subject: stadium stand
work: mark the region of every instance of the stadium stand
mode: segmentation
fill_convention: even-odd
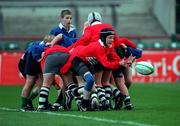
[[[149,48],[160,47],[166,48],[171,47],[175,47],[179,45],[176,41],[172,41],[178,44],[171,44],[172,38],[167,33],[153,12],[153,7],[154,0],[95,0],[91,1],[81,0],[60,0],[62,1],[54,0],[51,1],[47,0],[40,0],[36,1],[28,0],[18,0],[4,1],[0,0],[0,21],[0,37],[0,41],[7,42],[12,42],[7,39],[1,40],[1,36],[17,36],[17,38],[26,36],[30,36],[32,37],[22,39],[18,39],[12,40],[24,43],[31,41],[36,37],[33,36],[43,36],[49,33],[50,29],[59,23],[59,12],[63,9],[72,9],[74,13],[74,18],[73,23],[77,28],[80,37],[81,36],[82,26],[81,26],[86,19],[87,15],[90,11],[97,11],[101,13],[105,22],[113,24],[116,28],[120,36],[127,36],[131,39],[138,44],[138,47]],[[27,44],[21,44],[19,49],[22,49]],[[160,46],[156,43],[159,42]],[[136,36],[134,38],[131,36]],[[142,37],[147,36],[149,37]]]

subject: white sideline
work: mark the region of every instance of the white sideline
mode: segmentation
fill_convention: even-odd
[[[116,124],[123,124],[133,126],[156,126],[158,125],[153,125],[141,123],[137,123],[132,121],[127,121],[113,120],[104,118],[94,117],[90,117],[81,115],[77,114],[79,115],[67,114],[60,113],[48,112],[42,112],[49,115],[61,116],[70,117],[72,117],[77,118],[90,120],[102,122]],[[16,109],[7,108],[3,107],[0,107],[0,110],[11,111],[20,111]],[[41,112],[36,112],[39,113]],[[33,113],[35,113],[34,111]]]

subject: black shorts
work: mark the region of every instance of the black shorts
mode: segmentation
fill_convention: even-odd
[[[103,66],[99,63],[95,65],[94,66],[94,71],[95,73],[101,71],[105,70],[105,67]]]
[[[20,59],[18,66],[19,69],[23,76],[26,77],[26,75],[36,76],[36,77],[40,74],[42,74],[42,71],[40,63],[33,59],[32,54],[30,53],[25,53],[24,57],[22,58],[24,59]]]
[[[20,59],[18,64],[18,68],[20,72],[23,76],[25,79],[26,77],[26,75],[24,71],[25,65],[25,61],[22,59]]]
[[[112,71],[113,76],[116,77],[122,77],[124,73],[125,67],[122,67],[122,65],[119,69]]]
[[[66,64],[67,61],[70,55],[70,54],[62,52],[55,52],[50,54],[46,57],[45,61],[44,70],[43,74],[50,74],[48,73],[55,74],[59,74],[60,72],[60,68],[65,64]]]
[[[77,57],[75,57],[72,62],[72,67],[71,71],[74,73],[76,74],[74,75],[80,76],[78,75],[82,76],[87,72],[92,72],[90,73],[94,74],[94,67],[90,64],[86,63],[81,59]]]

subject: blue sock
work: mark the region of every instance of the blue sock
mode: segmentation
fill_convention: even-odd
[[[84,88],[86,88],[84,89],[90,92],[92,90],[94,83],[94,79],[93,75],[89,72],[88,72],[84,74],[84,77],[83,77],[86,83]]]

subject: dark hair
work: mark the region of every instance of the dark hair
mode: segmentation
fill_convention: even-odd
[[[66,9],[67,10],[62,10],[60,15],[62,19],[65,15],[72,15],[72,12],[70,10]]]

